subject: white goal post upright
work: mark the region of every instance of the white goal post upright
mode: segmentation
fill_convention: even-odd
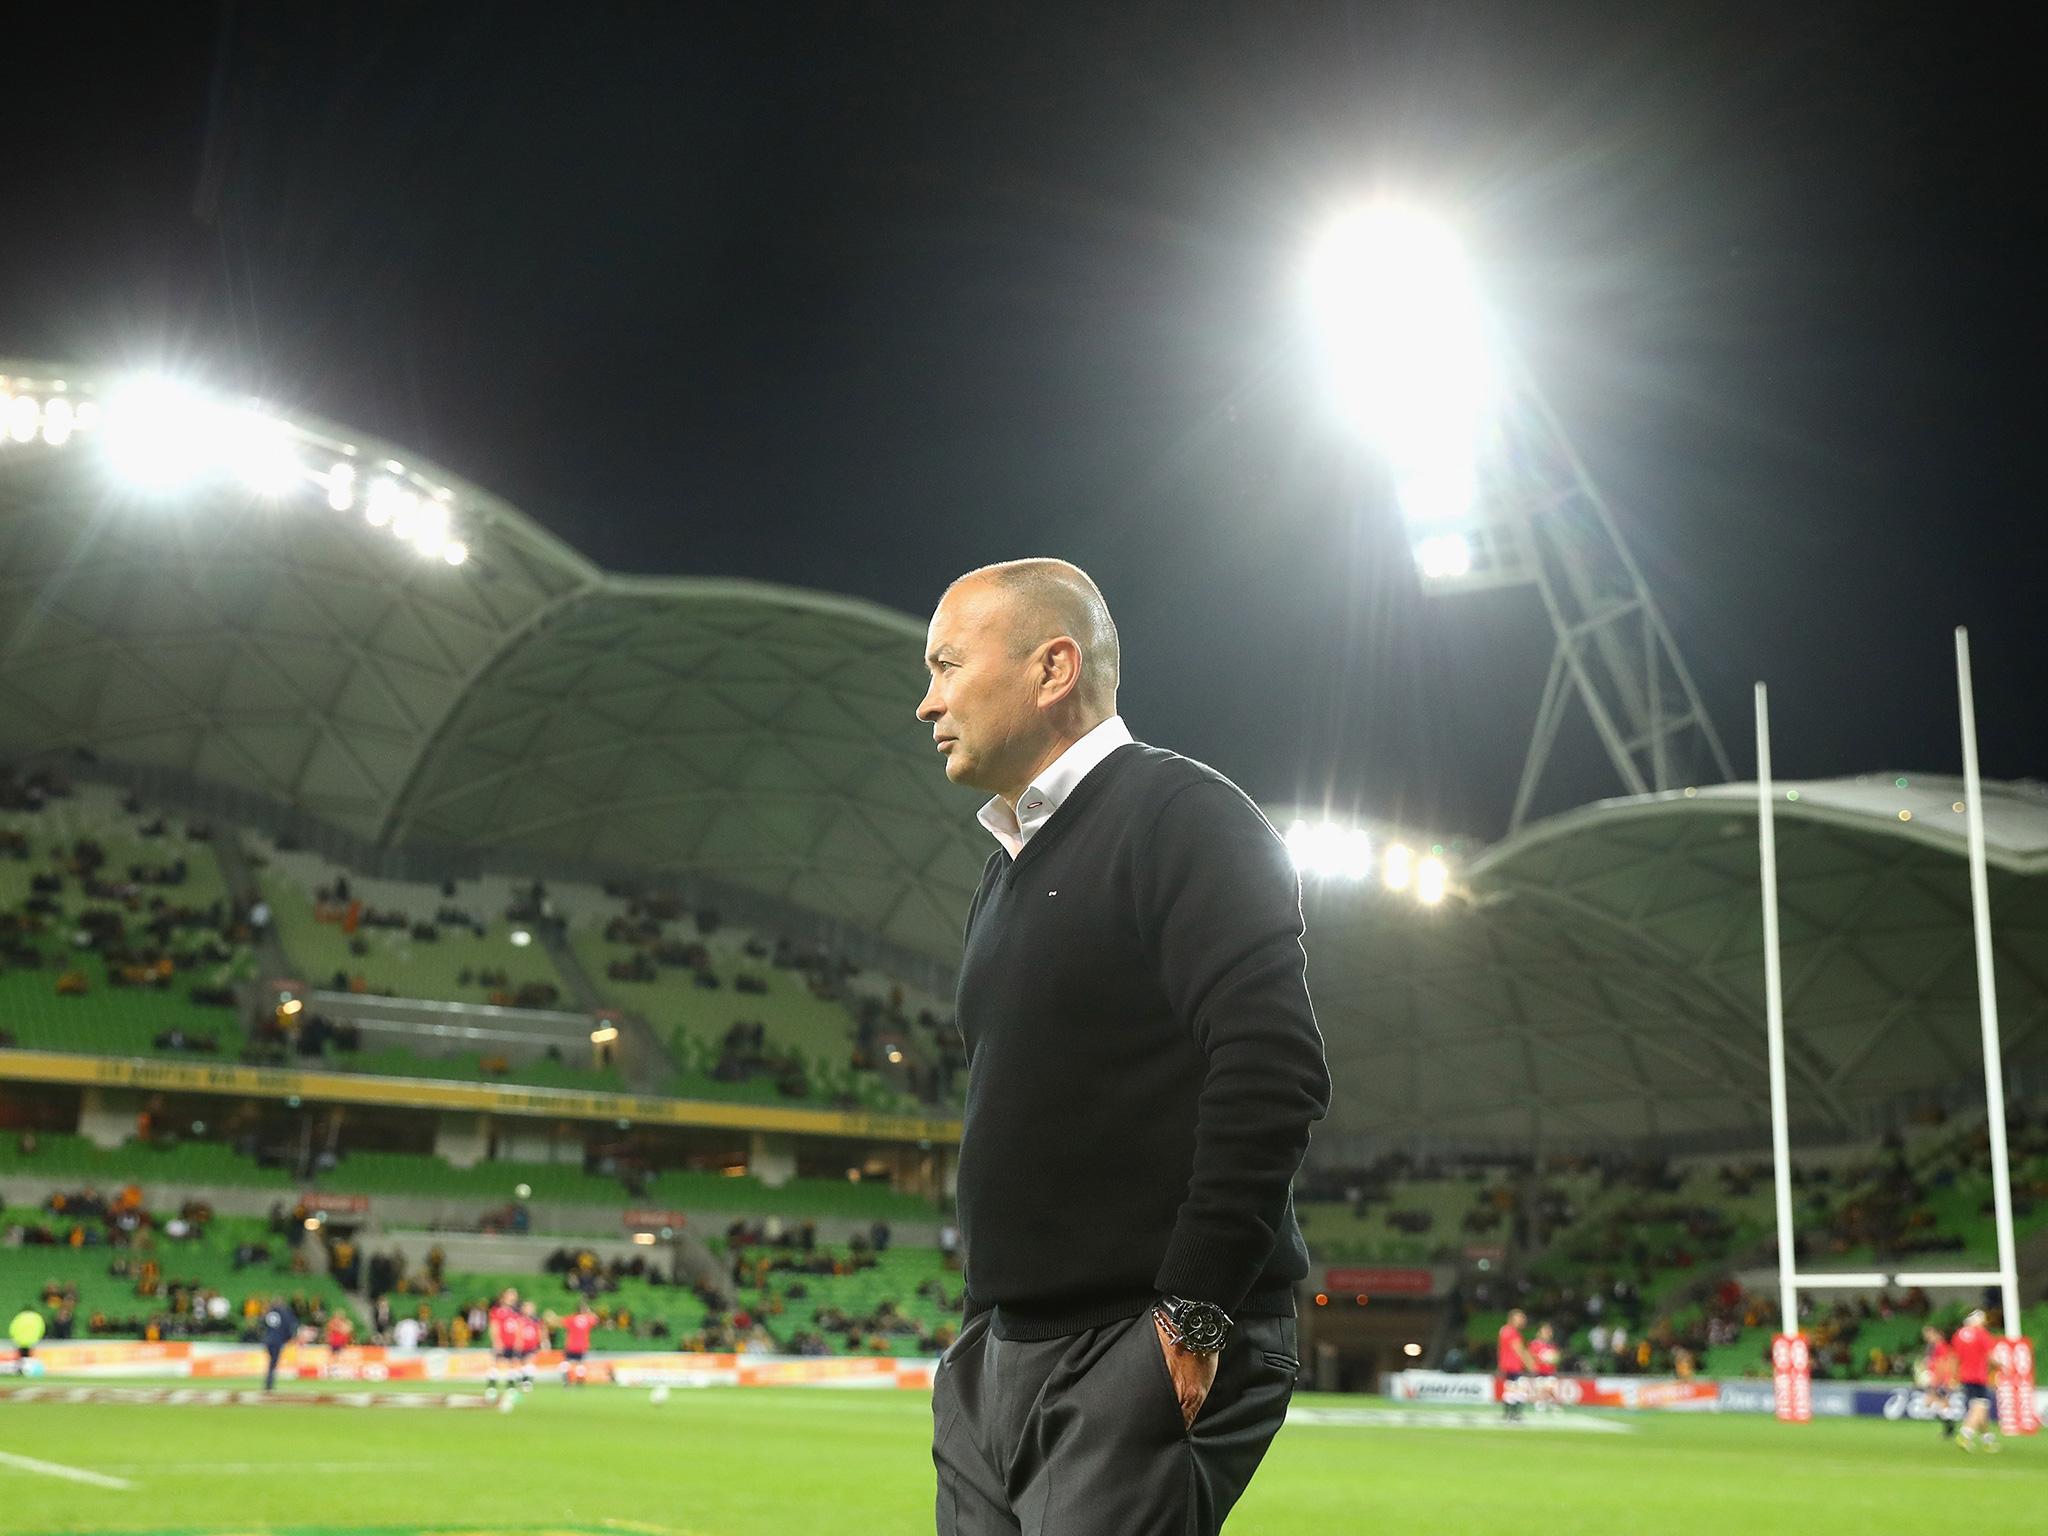
[[[1765,981],[1769,1074],[1782,1334],[1791,1336],[1799,1333],[1795,1270],[1784,1035],[1773,786],[1766,684],[1755,684],[1760,857],[1763,903]]]
[[[1988,1136],[1992,1169],[2002,1311],[2007,1338],[2021,1337],[2020,1302],[2012,1211],[2002,1059],[1990,922],[1984,828],[1968,631],[1959,625],[1955,633],[1972,908],[1986,1084]]]
[[[1995,990],[1980,779],[1967,630],[1955,630],[1971,893],[1999,1269],[1995,1271],[1900,1271],[1800,1274],[1796,1267],[1791,1189],[1775,832],[1775,794],[1771,767],[1767,687],[1755,685],[1760,866],[1763,913],[1766,1012],[1778,1244],[1781,1333],[1798,1335],[1797,1294],[1802,1290],[1895,1285],[1954,1289],[1999,1285],[2006,1337],[2021,1338],[2020,1301],[2012,1214],[2002,1060]]]

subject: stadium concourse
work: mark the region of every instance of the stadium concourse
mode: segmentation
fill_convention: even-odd
[[[854,599],[745,582],[607,574],[498,497],[400,446],[333,424],[59,364],[10,362],[0,372],[0,1108],[6,1304],[44,1304],[79,1339],[147,1335],[197,1348],[240,1339],[265,1294],[357,1316],[357,1348],[459,1348],[490,1291],[523,1278],[555,1312],[585,1289],[605,1308],[600,1350],[929,1357],[958,1315],[958,1256],[947,1213],[961,1066],[947,1013],[961,918],[988,846],[914,725],[923,623]],[[1754,791],[1736,783],[1601,803],[1533,824],[1500,844],[1271,806],[1304,869],[1310,972],[1338,1088],[1298,1192],[1318,1265],[1303,1295],[1309,1374],[1321,1387],[1371,1388],[1406,1365],[1478,1367],[1505,1304],[1541,1302],[1581,1366],[1633,1372],[1761,1371],[1768,1137]],[[1792,1128],[1812,1258],[1863,1266],[1919,1250],[1983,1257],[1981,1096],[1959,787],[1939,775],[1893,773],[1780,787]],[[2048,1190],[2048,1147],[2032,1128],[2048,1034],[2048,797],[2031,784],[1987,790],[1993,911],[2027,1233]],[[1898,1376],[1901,1326],[1959,1302],[1854,1288],[1815,1300],[1829,1372]],[[2031,1300],[2048,1270],[2031,1239],[2022,1268]],[[153,1281],[110,1272],[146,1249]]]

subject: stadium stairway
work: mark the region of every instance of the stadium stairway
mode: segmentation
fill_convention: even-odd
[[[248,861],[237,836],[232,833],[215,838],[211,846],[230,897],[237,905],[260,889],[257,874]],[[252,938],[252,946],[259,964],[261,975],[272,978],[290,976],[296,974],[279,935],[277,924],[273,921]]]
[[[621,1035],[616,1045],[617,1059],[631,1091],[643,1094],[660,1094],[676,1077],[681,1067],[644,1017],[637,1012],[610,1010],[582,960],[559,926],[542,923],[536,932],[577,1007],[592,1014],[604,1013],[616,1021]]]

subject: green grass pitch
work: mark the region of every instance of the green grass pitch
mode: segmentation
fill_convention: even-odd
[[[512,1411],[0,1401],[0,1529],[14,1536],[83,1532],[269,1533],[589,1533],[593,1536],[901,1536],[932,1530],[927,1400],[915,1393],[747,1389],[679,1390],[658,1406],[640,1389],[542,1387]],[[2048,1532],[2048,1441],[2009,1445],[1999,1457],[1967,1456],[1925,1424],[1835,1420],[1796,1428],[1753,1417],[1586,1414],[1579,1426],[1492,1428],[1492,1415],[1459,1409],[1401,1409],[1369,1399],[1305,1396],[1297,1401],[1338,1421],[1290,1423],[1228,1528],[1236,1536],[1334,1536],[1347,1531],[1486,1532],[1541,1530],[1549,1536],[1858,1536],[1875,1531],[1960,1529],[1979,1536]],[[50,1466],[128,1485],[73,1481]]]

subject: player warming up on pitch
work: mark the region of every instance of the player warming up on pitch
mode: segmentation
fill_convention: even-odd
[[[1561,1351],[1555,1341],[1552,1323],[1546,1322],[1539,1326],[1537,1337],[1527,1348],[1533,1364],[1538,1411],[1554,1410],[1559,1406],[1558,1379]]]
[[[1299,878],[1286,845],[1243,791],[1210,767],[1134,739],[1117,711],[1118,636],[1101,593],[1085,573],[1060,560],[1023,560],[973,571],[946,590],[928,628],[928,689],[918,708],[950,781],[989,795],[978,816],[993,845],[967,914],[956,1014],[969,1065],[957,1191],[968,1290],[961,1333],[938,1365],[933,1400],[937,1527],[942,1536],[1208,1536],[1220,1529],[1282,1424],[1298,1373],[1294,1293],[1309,1264],[1289,1192],[1331,1088],[1307,987]]]
[[[582,1299],[573,1313],[562,1318],[549,1313],[547,1320],[550,1324],[558,1324],[563,1330],[562,1378],[565,1386],[587,1384],[586,1360],[592,1330],[598,1320],[590,1308],[587,1299]]]
[[[1966,1452],[1980,1448],[1996,1453],[2000,1447],[1998,1432],[1992,1417],[1994,1411],[1993,1386],[1995,1375],[1992,1356],[1996,1341],[1985,1326],[1986,1313],[1981,1308],[1970,1312],[1950,1340],[1965,1416],[1956,1436]]]
[[[520,1306],[517,1340],[519,1383],[522,1392],[530,1393],[534,1386],[533,1364],[535,1356],[546,1344],[547,1330],[539,1315],[537,1304],[529,1299]]]
[[[518,1293],[515,1288],[507,1287],[489,1311],[487,1324],[491,1354],[489,1379],[486,1394],[487,1400],[497,1400],[504,1393],[503,1405],[509,1408],[517,1366],[516,1350],[519,1333]]]
[[[1500,1378],[1500,1394],[1506,1419],[1520,1419],[1528,1395],[1523,1380],[1535,1372],[1535,1363],[1522,1334],[1528,1320],[1525,1313],[1518,1308],[1510,1311],[1497,1336],[1497,1372]]]
[[[1943,1438],[1954,1438],[1961,1412],[1957,1399],[1956,1357],[1947,1339],[1938,1328],[1930,1325],[1923,1328],[1924,1357],[1916,1377],[1930,1408],[1940,1420]]]

